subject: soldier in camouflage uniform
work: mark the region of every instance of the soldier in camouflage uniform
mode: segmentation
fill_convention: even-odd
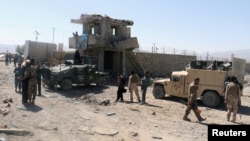
[[[202,112],[198,109],[197,102],[197,93],[198,87],[200,80],[199,78],[195,78],[193,82],[189,85],[188,92],[188,101],[187,106],[184,117],[183,116],[183,120],[190,121],[191,121],[188,117],[189,114],[192,109],[199,122],[206,120],[206,119],[201,117],[200,112]]]
[[[15,72],[15,90],[16,92],[18,87],[19,91],[20,93],[21,91],[22,83],[20,79],[20,78],[22,74],[22,70],[21,65],[22,64],[18,63],[18,67],[15,68],[13,72],[14,74]]]
[[[227,121],[229,121],[230,120],[231,112],[233,112],[233,117],[231,121],[231,122],[235,122],[236,121],[236,117],[238,110],[238,109],[241,104],[241,99],[240,88],[238,84],[235,82],[237,82],[237,78],[233,76],[231,77],[231,81],[228,85],[227,83],[225,94],[225,101],[227,108]]]
[[[25,70],[25,75],[23,79],[24,79],[28,78],[28,103],[33,104],[34,104],[37,92],[37,84],[36,71],[36,67],[34,65],[34,61],[32,61],[29,66],[28,64],[27,67]]]

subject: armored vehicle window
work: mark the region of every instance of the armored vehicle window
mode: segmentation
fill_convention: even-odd
[[[178,76],[172,76],[173,83],[174,82],[179,82],[180,81],[180,77]]]

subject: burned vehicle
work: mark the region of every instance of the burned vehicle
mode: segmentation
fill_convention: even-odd
[[[97,71],[97,66],[92,64],[89,57],[83,56],[85,57],[81,57],[78,59],[71,60],[67,60],[63,63],[65,64],[61,64],[51,67],[44,67],[43,70],[43,86],[47,86],[49,88],[58,88],[58,87],[63,90],[67,90],[71,89],[74,85],[89,85],[92,83],[96,84],[96,86],[103,86],[106,84],[106,80],[109,74],[105,72],[101,72]]]

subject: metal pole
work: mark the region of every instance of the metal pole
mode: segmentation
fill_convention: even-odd
[[[52,28],[53,32],[53,42],[52,42],[54,45],[54,40],[55,28]]]

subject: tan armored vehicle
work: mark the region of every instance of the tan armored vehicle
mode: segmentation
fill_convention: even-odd
[[[200,83],[198,91],[198,95],[197,98],[201,99],[204,105],[208,107],[214,107],[218,106],[221,101],[224,95],[225,86],[225,82],[227,78],[233,75],[236,76],[239,81],[239,82],[243,84],[244,79],[245,67],[245,60],[236,58],[232,58],[233,61],[229,63],[224,64],[224,66],[220,69],[213,70],[201,69],[197,69],[189,68],[184,71],[176,71],[172,72],[171,77],[169,78],[157,80],[153,82],[153,94],[155,98],[160,99],[165,97],[165,95],[174,96],[185,98],[187,98],[188,94],[188,90],[189,84],[197,77],[201,78],[200,79]]]

